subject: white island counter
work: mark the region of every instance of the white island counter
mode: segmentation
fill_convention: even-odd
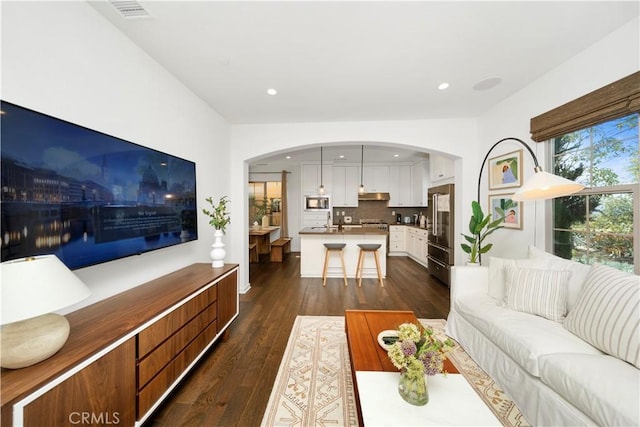
[[[303,229],[299,232],[301,244],[301,277],[322,277],[325,255],[324,243],[345,243],[344,255],[347,278],[355,278],[359,249],[358,244],[381,244],[378,254],[382,277],[386,278],[387,231],[361,228],[341,231],[327,229],[323,227],[309,227]],[[340,259],[337,253],[332,253],[329,260],[328,277],[342,278],[343,274]],[[372,253],[365,253],[363,278],[377,278],[375,261]]]

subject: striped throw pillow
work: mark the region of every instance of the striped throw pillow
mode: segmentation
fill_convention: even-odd
[[[640,276],[626,273],[608,266],[596,264],[592,267],[576,305],[568,315],[563,326],[568,330],[602,351],[632,364],[640,369]]]
[[[506,306],[511,309],[540,316],[560,323],[566,314],[567,300],[567,284],[570,272],[566,271],[561,271],[506,267],[506,283],[507,287]]]

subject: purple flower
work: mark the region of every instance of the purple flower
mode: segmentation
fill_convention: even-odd
[[[415,354],[417,350],[417,348],[415,342],[407,340],[400,342],[400,347],[404,356],[411,356]]]
[[[427,351],[421,355],[420,359],[424,366],[426,374],[431,376],[443,372],[443,360],[441,354],[437,351],[431,351]]]

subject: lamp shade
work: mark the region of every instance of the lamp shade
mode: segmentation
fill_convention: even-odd
[[[2,271],[0,324],[7,324],[53,312],[81,301],[88,297],[91,292],[77,276],[72,272],[54,255],[45,255],[8,261],[1,264]]]
[[[533,176],[523,184],[519,190],[515,192],[512,198],[515,201],[542,200],[566,196],[581,191],[585,186],[578,183],[559,176],[544,171],[539,167],[537,167]]]

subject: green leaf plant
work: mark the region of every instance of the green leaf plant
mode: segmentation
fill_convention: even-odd
[[[501,206],[496,208],[499,218],[492,221],[492,217],[491,213],[485,215],[480,205],[477,201],[472,201],[472,215],[469,222],[469,229],[470,235],[462,234],[467,243],[462,243],[461,247],[465,253],[469,254],[469,263],[479,263],[480,255],[487,253],[494,245],[490,243],[483,246],[482,244],[485,238],[497,230],[504,227],[503,225],[506,214],[505,213],[509,208],[513,207],[513,200],[506,200]]]
[[[205,199],[212,207],[214,209],[211,211],[207,209],[203,208],[202,212],[207,215],[211,218],[209,222],[215,229],[219,229],[224,233],[227,225],[230,223],[230,217],[227,211],[227,205],[229,202],[227,196],[222,196],[219,200],[217,207],[214,203],[212,197],[209,197]]]

